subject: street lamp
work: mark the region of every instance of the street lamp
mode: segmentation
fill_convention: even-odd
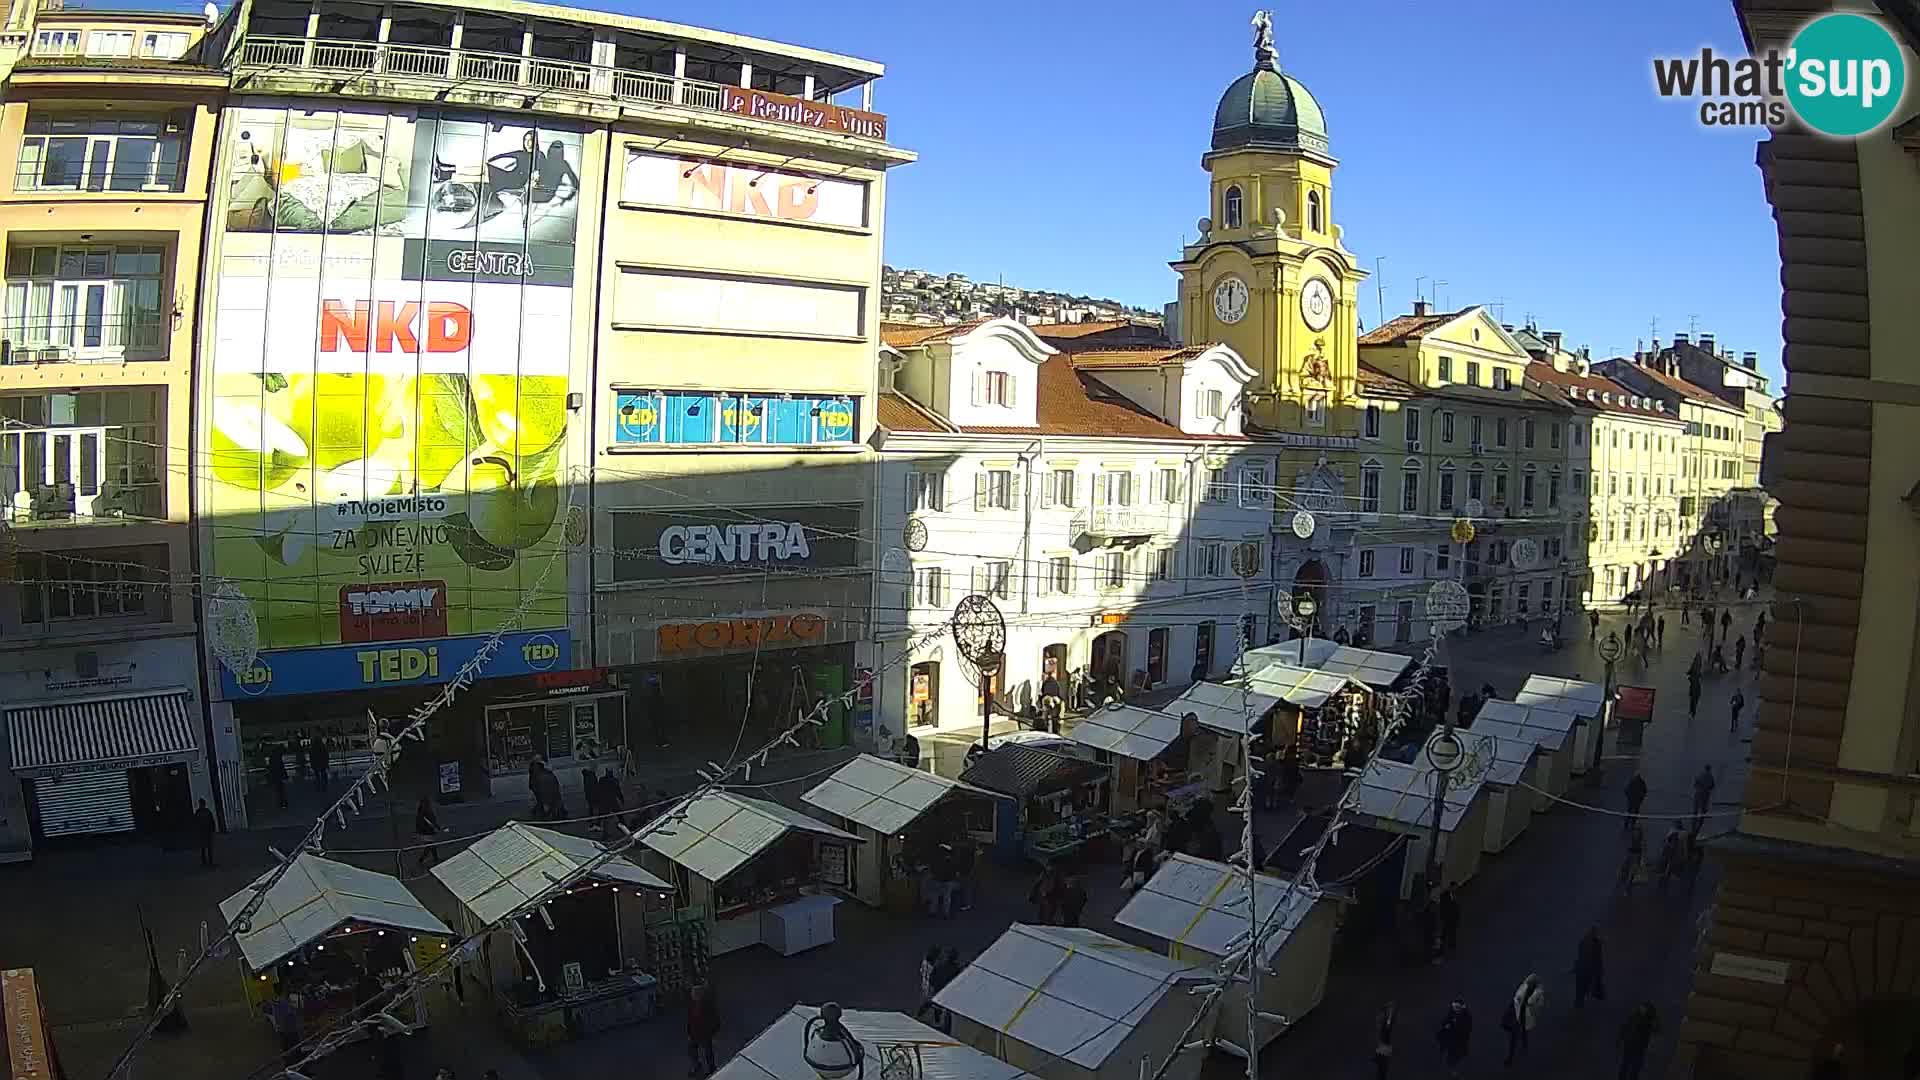
[[[850,1075],[864,1077],[865,1048],[841,1023],[842,1009],[835,1002],[822,1005],[817,1015],[808,1020],[803,1030],[803,1058],[822,1080],[843,1080]]]
[[[1317,610],[1317,604],[1309,592],[1301,592],[1293,598],[1292,605],[1296,619],[1303,629],[1300,648],[1300,666],[1305,667],[1305,653],[1307,642],[1312,638],[1313,618]]]
[[[1612,631],[1598,644],[1598,651],[1605,664],[1603,692],[1603,712],[1600,718],[1600,736],[1594,739],[1593,758],[1589,768],[1598,770],[1605,730],[1613,712],[1615,665],[1624,650],[1617,631]]]
[[[1449,789],[1451,776],[1461,765],[1465,756],[1465,748],[1455,733],[1451,719],[1446,719],[1441,730],[1435,733],[1426,744],[1425,755],[1436,776],[1429,845],[1426,855],[1425,878],[1429,892],[1436,887],[1440,845],[1446,795]]]

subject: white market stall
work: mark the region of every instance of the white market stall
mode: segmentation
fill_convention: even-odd
[[[236,932],[249,1002],[263,1012],[274,1000],[293,994],[304,1032],[322,1029],[379,993],[383,985],[404,977],[441,956],[453,932],[415,898],[398,878],[302,852],[266,894],[245,932]],[[266,879],[267,874],[220,903],[221,914],[230,927]],[[411,1029],[426,1026],[430,1009],[420,995],[395,1008],[399,1019]]]
[[[621,855],[599,864],[590,876],[547,902],[543,919],[524,915],[518,932],[498,927],[487,935],[473,963],[477,980],[505,998],[500,1011],[510,1034],[523,1046],[545,1045],[639,1021],[652,1015],[659,986],[644,961],[644,928],[650,908],[671,907],[675,887]],[[506,916],[603,853],[596,840],[511,821],[430,870],[459,906],[455,919],[468,936]]]
[[[903,1076],[916,1080],[1031,1080],[1031,1074],[959,1042],[952,1037],[901,1012],[850,1010],[843,1010],[839,1023],[863,1046],[865,1064],[874,1080]],[[766,1028],[713,1074],[712,1080],[819,1080],[819,1072],[804,1059],[804,1042],[809,1024],[821,1011],[814,1006],[796,1005]],[[910,1073],[901,1069],[910,1064]]]
[[[1348,739],[1377,740],[1379,727],[1373,691],[1366,683],[1350,675],[1308,669],[1281,662],[1271,662],[1253,672],[1248,681],[1254,690],[1275,698],[1296,711],[1290,732],[1282,721],[1270,733],[1276,747],[1298,741],[1303,761],[1311,765],[1345,767]]]
[[[1125,813],[1164,802],[1164,791],[1186,784],[1196,756],[1193,739],[1181,740],[1184,722],[1179,712],[1164,712],[1126,705],[1116,705],[1094,710],[1075,724],[1069,736],[1077,744],[1111,756],[1113,768],[1110,808],[1114,813]]]
[[[1229,791],[1241,766],[1241,741],[1251,722],[1252,733],[1270,731],[1270,714],[1281,702],[1277,696],[1255,686],[1242,687],[1209,682],[1196,682],[1163,709],[1183,721],[1188,714],[1194,716],[1198,727],[1189,750],[1187,770],[1189,777],[1205,783],[1213,791]]]
[[[1248,938],[1249,906],[1245,871],[1217,862],[1174,853],[1114,917],[1117,923],[1166,942],[1170,960],[1213,969]],[[1269,929],[1260,956],[1259,1010],[1285,1017],[1291,1026],[1316,1007],[1324,997],[1338,915],[1335,901],[1303,886],[1290,892],[1288,881],[1265,874],[1255,876],[1254,907],[1258,924]],[[1242,1058],[1246,1053],[1246,982],[1235,982],[1223,997],[1216,1021],[1215,1037]],[[1262,1022],[1256,1050],[1284,1032],[1280,1025]]]
[[[1457,730],[1469,752],[1480,760],[1484,767],[1482,780],[1487,796],[1487,827],[1484,851],[1490,854],[1501,852],[1527,828],[1536,809],[1535,795],[1525,785],[1541,786],[1550,763],[1539,752],[1537,730],[1495,720],[1480,719],[1470,728]]]
[[[991,822],[993,795],[972,786],[868,754],[860,754],[801,796],[803,802],[832,816],[839,826],[864,841],[853,857],[846,891],[871,907],[886,904],[890,891],[909,890],[904,907],[910,911],[916,906],[919,869],[927,865],[933,847],[960,839],[968,832],[967,809],[951,796],[970,796],[979,802],[971,814],[981,822]]]
[[[1530,677],[1513,699],[1516,704],[1569,713],[1576,717],[1570,765],[1573,776],[1585,775],[1593,765],[1595,756],[1594,740],[1603,736],[1605,688],[1599,683],[1535,674]]]
[[[1349,676],[1366,685],[1380,690],[1391,689],[1414,664],[1413,658],[1405,655],[1342,645],[1329,639],[1316,638],[1305,641],[1304,657],[1300,640],[1278,643],[1251,650],[1246,655],[1246,670],[1256,673],[1263,668],[1277,663],[1337,675]]]
[[[709,956],[719,956],[762,943],[786,955],[834,940],[833,907],[838,901],[821,890],[847,888],[852,846],[861,843],[860,838],[779,804],[722,791],[706,793],[686,808],[684,819],[647,827],[640,840],[650,850],[649,868],[673,879],[686,905],[701,909],[707,930]]]
[[[1400,892],[1402,900],[1410,897],[1413,876],[1425,873],[1433,816],[1434,793],[1437,785],[1431,766],[1405,764],[1377,757],[1354,783],[1357,789],[1356,818],[1386,830],[1400,832],[1411,837]],[[1487,804],[1481,778],[1456,771],[1446,794],[1441,820],[1438,866],[1439,881],[1429,883],[1432,888],[1464,884],[1476,874],[1484,848]]]
[[[1570,787],[1572,771],[1574,716],[1570,713],[1491,698],[1482,703],[1471,730],[1478,730],[1482,719],[1516,725],[1534,733],[1546,766],[1537,785],[1542,791],[1535,794],[1535,808],[1539,813],[1549,809],[1554,797],[1563,796]]]
[[[1203,996],[1187,990],[1211,976],[1210,970],[1190,966],[1092,930],[1015,923],[934,997],[937,1004],[953,1013],[952,1031],[959,1040],[1047,1080],[1134,1080],[1157,1067],[1203,1005]],[[1166,1080],[1195,1080],[1204,1055],[1182,1053],[1165,1074]]]

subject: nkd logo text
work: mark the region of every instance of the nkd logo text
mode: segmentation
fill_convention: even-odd
[[[1797,32],[1785,54],[1772,49],[1759,56],[1725,58],[1704,47],[1698,56],[1655,58],[1652,64],[1657,92],[1663,97],[1700,98],[1699,119],[1704,126],[1786,126],[1790,114],[1815,131],[1837,137],[1855,136],[1876,130],[1891,117],[1905,90],[1905,60],[1896,38],[1877,20],[1854,14],[1832,14],[1809,22]]]

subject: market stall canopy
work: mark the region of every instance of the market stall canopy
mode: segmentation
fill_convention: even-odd
[[[1432,821],[1433,797],[1438,784],[1434,769],[1424,763],[1415,766],[1377,757],[1355,782],[1358,812],[1382,821],[1391,821],[1404,826],[1428,826]],[[1478,795],[1484,780],[1464,770],[1455,773],[1450,783],[1442,816],[1441,831],[1452,832],[1459,824]]]
[[[1234,736],[1244,735],[1249,718],[1256,727],[1266,714],[1280,702],[1280,697],[1253,686],[1245,688],[1200,681],[1190,687],[1164,709],[1180,718],[1190,713],[1197,717],[1199,724],[1213,731]]]
[[[934,997],[937,1004],[983,1026],[1085,1069],[1098,1069],[1175,986],[1209,978],[1210,970],[1183,964],[1092,930],[1015,923]]]
[[[1482,703],[1473,723],[1476,729],[1482,719],[1518,725],[1540,732],[1540,744],[1549,751],[1558,751],[1564,747],[1578,717],[1571,713],[1539,706],[1530,706],[1498,699],[1491,699]]]
[[[265,901],[253,915],[249,931],[236,934],[241,952],[251,970],[260,971],[347,923],[363,923],[396,930],[451,936],[453,932],[414,897],[398,878],[302,853],[266,894]],[[229,926],[270,874],[221,902],[220,909]]]
[[[1056,754],[1020,744],[1004,744],[982,755],[961,774],[961,782],[994,793],[1018,799],[1052,794],[1100,779],[1107,774],[1107,767],[1080,758]]]
[[[1301,668],[1285,663],[1274,663],[1261,668],[1250,677],[1251,687],[1257,692],[1268,695],[1300,708],[1319,708],[1335,695],[1350,687],[1366,688],[1364,684],[1347,676]],[[1230,733],[1240,734],[1237,720]]]
[[[1324,890],[1337,888],[1344,889],[1391,857],[1393,849],[1405,846],[1409,838],[1403,833],[1382,829],[1344,818],[1334,836],[1320,851],[1314,865],[1313,880]],[[1269,850],[1263,864],[1265,868],[1289,875],[1299,874],[1309,854],[1331,823],[1331,813],[1324,811],[1304,816],[1286,836]]]
[[[1259,674],[1260,670],[1279,664],[1350,677],[1366,685],[1380,689],[1390,688],[1414,663],[1413,657],[1338,644],[1328,639],[1317,638],[1305,642],[1304,658],[1300,641],[1288,641],[1251,650],[1246,654],[1246,670]]]
[[[872,829],[882,835],[895,835],[913,823],[945,797],[960,790],[989,795],[965,784],[867,754],[860,754],[801,797],[803,802]]]
[[[1578,717],[1595,718],[1601,714],[1606,690],[1598,683],[1535,674],[1530,677],[1514,699],[1514,703],[1534,707],[1541,707],[1570,713]]]
[[[1222,957],[1245,945],[1249,927],[1246,872],[1222,863],[1177,853],[1167,858],[1148,882],[1139,889],[1115,917],[1117,923],[1187,948]],[[1304,886],[1290,890],[1288,881],[1262,874],[1254,877],[1257,920],[1266,935],[1261,953],[1261,964],[1267,965],[1320,897]]]
[[[857,837],[779,804],[718,791],[706,793],[687,807],[683,820],[667,820],[648,828],[640,838],[646,846],[710,882],[720,882],[792,832],[801,831],[850,843],[863,842]]]
[[[1142,762],[1151,761],[1167,750],[1181,735],[1182,721],[1176,701],[1173,714],[1124,705],[1096,709],[1078,722],[1070,736],[1076,743]]]
[[[434,866],[431,872],[478,921],[491,924],[605,852],[599,842],[523,823],[511,822],[474,842],[465,850]],[[604,861],[591,875],[594,879],[630,884],[648,890],[671,894],[674,887],[622,856]]]
[[[917,1067],[914,1080],[1035,1080],[1032,1075],[975,1049],[900,1012],[844,1010],[840,1022],[866,1048],[870,1065],[881,1066],[874,1056],[880,1047],[910,1047]],[[818,1072],[804,1060],[803,1049],[806,1025],[820,1011],[814,1006],[796,1005],[766,1028],[713,1075],[713,1080],[818,1080]]]
[[[1509,787],[1521,781],[1535,759],[1543,731],[1488,718],[1477,718],[1472,727],[1455,730],[1469,754],[1479,757],[1485,765],[1484,782]]]

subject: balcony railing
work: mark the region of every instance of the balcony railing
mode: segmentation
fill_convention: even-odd
[[[1128,507],[1099,507],[1079,510],[1072,520],[1071,533],[1076,536],[1086,536],[1098,541],[1108,541],[1151,537],[1167,532],[1169,527],[1169,517],[1166,511],[1145,510]]]
[[[671,105],[711,111],[726,111],[725,92],[742,88],[650,72],[627,71],[586,63],[432,46],[278,37],[248,36],[242,44],[239,67],[352,74],[375,74],[606,97],[616,101]],[[814,107],[831,111],[838,107],[826,102],[809,102]]]
[[[10,426],[0,429],[0,507],[9,522],[18,525],[47,524],[111,518],[162,518],[164,489],[158,477],[128,466],[109,466],[103,463],[103,451],[123,430],[116,426],[34,428]]]
[[[161,313],[110,316],[75,313],[69,316],[0,319],[0,365],[66,362],[113,362],[166,359],[169,349],[171,318]]]

